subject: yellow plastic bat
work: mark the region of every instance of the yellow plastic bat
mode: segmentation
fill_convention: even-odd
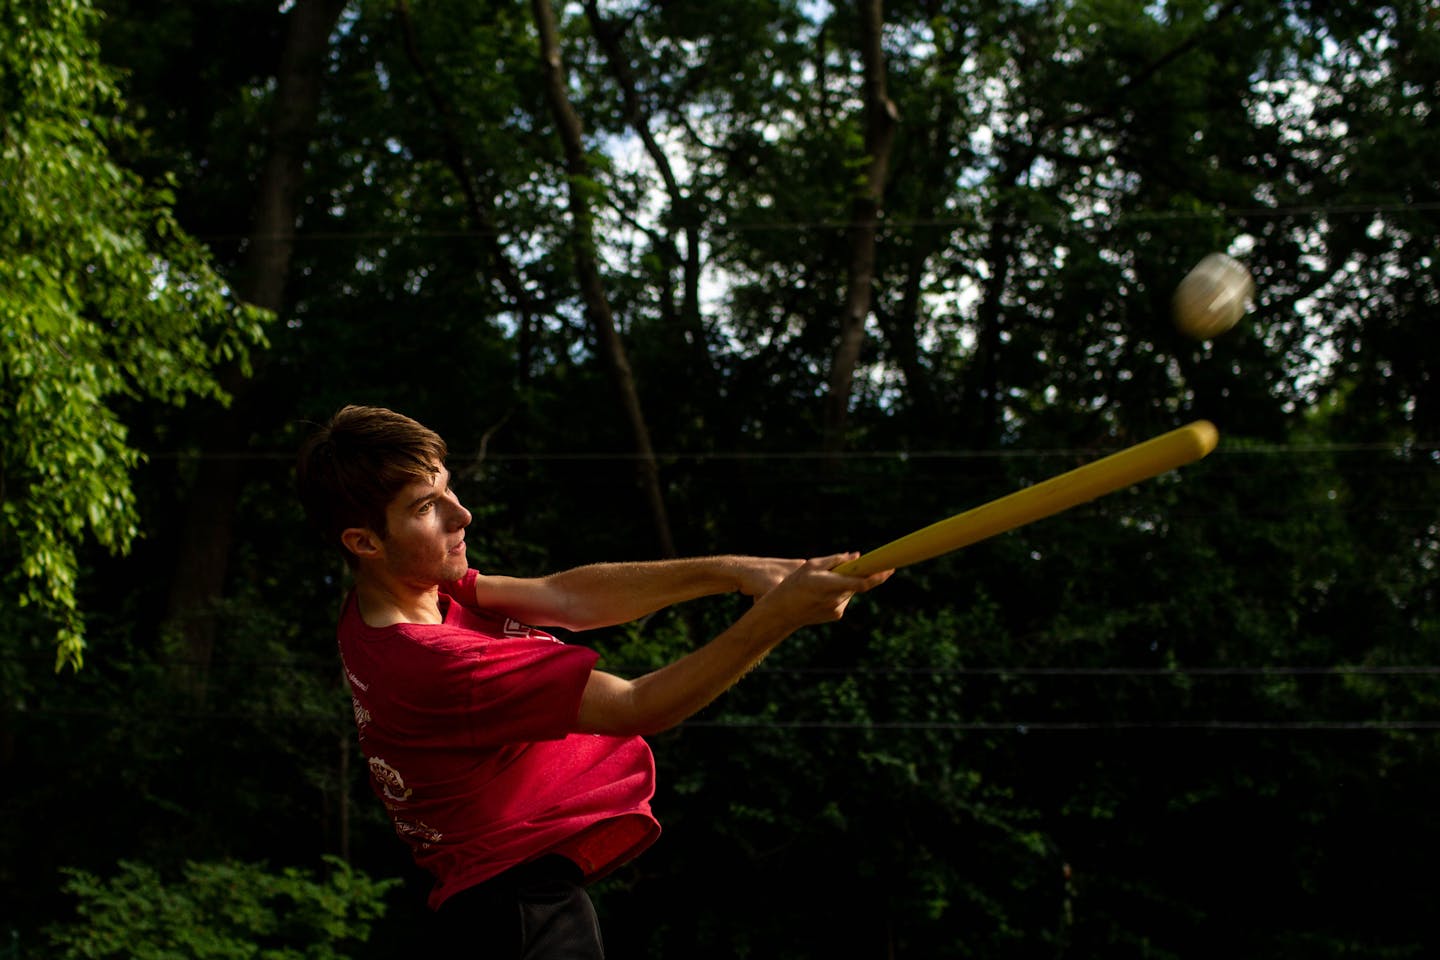
[[[1203,458],[1217,446],[1218,432],[1211,422],[1200,420],[985,504],[927,526],[836,567],[835,572],[861,576],[930,559],[1054,514]]]

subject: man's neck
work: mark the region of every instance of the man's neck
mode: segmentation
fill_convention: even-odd
[[[440,608],[438,587],[432,586],[426,589],[413,588],[405,584],[359,576],[356,580],[356,598],[361,619],[367,626],[380,627],[403,623],[437,624],[443,622],[443,613]]]

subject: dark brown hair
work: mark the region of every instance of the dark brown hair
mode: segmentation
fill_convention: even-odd
[[[431,481],[448,454],[446,443],[438,434],[412,419],[384,408],[351,405],[344,407],[302,444],[296,467],[297,491],[310,521],[326,542],[342,549],[349,563],[355,559],[339,542],[344,529],[364,526],[383,538],[386,534],[386,507],[409,483]]]

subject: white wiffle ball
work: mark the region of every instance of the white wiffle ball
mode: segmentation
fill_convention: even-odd
[[[1210,339],[1228,331],[1245,312],[1254,294],[1254,282],[1247,268],[1235,258],[1218,252],[1204,257],[1182,280],[1174,293],[1172,305],[1175,324],[1183,333],[1197,340]]]

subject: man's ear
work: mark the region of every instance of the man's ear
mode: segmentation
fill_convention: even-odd
[[[383,549],[381,539],[369,528],[352,527],[344,530],[341,534],[342,545],[355,556],[360,559],[372,559],[380,555]]]

